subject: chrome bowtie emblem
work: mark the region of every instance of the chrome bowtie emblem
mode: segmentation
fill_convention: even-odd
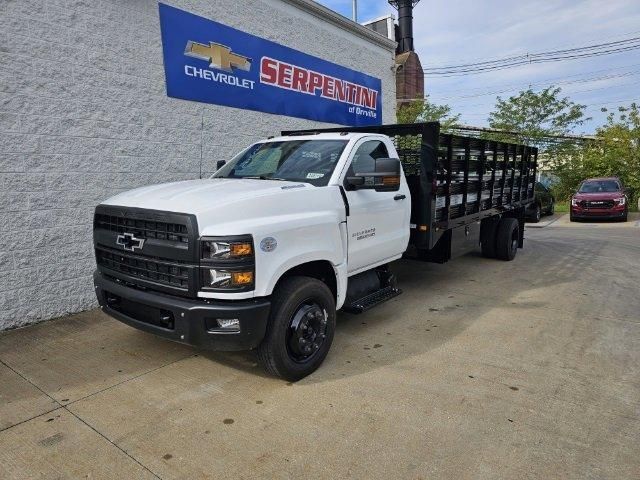
[[[137,238],[133,234],[129,233],[124,233],[117,236],[116,243],[117,245],[121,245],[125,250],[132,251],[136,249],[142,249],[145,241],[146,240]]]

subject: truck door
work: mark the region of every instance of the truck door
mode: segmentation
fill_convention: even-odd
[[[377,191],[372,189],[346,190],[350,213],[347,219],[348,245],[348,272],[350,273],[401,255],[406,249],[409,239],[409,225],[411,202],[409,190],[403,172],[400,185],[396,191]],[[359,172],[372,171],[375,158],[389,158],[389,152],[384,142],[380,140],[365,140],[355,146],[345,178]]]

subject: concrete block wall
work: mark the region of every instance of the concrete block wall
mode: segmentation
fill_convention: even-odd
[[[166,98],[157,2],[149,0],[3,0],[0,4],[0,240],[0,330],[15,327],[95,307],[91,277],[94,267],[91,234],[93,208],[102,200],[124,190],[155,183],[197,178],[201,170],[206,174],[212,172],[218,159],[227,159],[250,142],[286,129],[315,127],[316,122]],[[395,88],[393,72],[393,50],[327,23],[292,0],[178,0],[166,3],[383,79],[383,121],[392,122],[395,117]]]

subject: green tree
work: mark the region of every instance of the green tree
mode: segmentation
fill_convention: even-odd
[[[488,119],[490,127],[494,129],[517,132],[517,135],[492,135],[498,139],[508,141],[515,141],[541,147],[545,150],[553,150],[559,143],[549,139],[549,135],[566,135],[589,119],[584,117],[585,105],[576,104],[567,97],[561,97],[561,88],[550,86],[538,92],[528,89],[506,99],[498,97],[494,110],[490,114]]]
[[[452,114],[452,110],[450,106],[446,104],[442,105],[435,104],[429,101],[428,95],[422,99],[402,103],[397,110],[397,119],[398,123],[404,123],[427,122],[435,121],[440,122],[443,130],[449,129],[459,124],[460,114]]]

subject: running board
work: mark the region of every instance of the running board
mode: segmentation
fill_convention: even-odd
[[[388,286],[383,288],[354,301],[349,304],[345,304],[342,308],[343,311],[356,314],[362,313],[384,302],[401,294],[403,290],[390,286]]]

